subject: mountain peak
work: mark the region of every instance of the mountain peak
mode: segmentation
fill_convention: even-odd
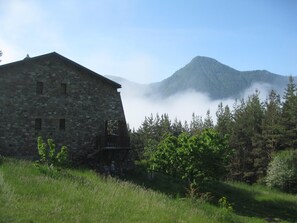
[[[226,72],[238,72],[238,71],[228,66],[223,64],[216,60],[212,58],[203,56],[197,56],[193,58],[190,63],[185,66],[186,67],[193,67],[191,68],[197,70],[201,71],[198,73],[200,73],[207,70],[207,71],[211,71],[213,73],[219,73],[223,70]]]
[[[198,56],[194,57],[191,61],[192,62],[215,62],[220,63],[218,61],[212,58],[204,56]]]
[[[185,66],[177,71],[170,77],[160,83],[162,92],[162,95],[167,96],[171,95],[177,92],[185,91],[188,89],[192,89],[198,92],[207,93],[210,97],[214,99],[239,96],[243,89],[246,89],[256,82],[267,83],[273,85],[277,84],[283,87],[286,83],[286,78],[264,71],[248,71],[242,72],[223,64],[212,58],[201,56],[196,56]]]

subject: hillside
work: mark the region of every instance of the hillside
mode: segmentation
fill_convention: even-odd
[[[231,97],[239,97],[241,92],[255,83],[265,83],[270,85],[277,90],[284,89],[289,78],[283,76],[277,75],[264,70],[251,71],[241,72],[223,64],[211,58],[197,56],[189,64],[177,71],[170,77],[160,82],[159,85],[160,94],[166,97],[175,93],[191,89],[193,89],[198,92],[207,93],[211,98],[216,99]]]
[[[275,89],[278,93],[282,93],[288,82],[288,77],[275,74],[265,70],[245,71],[240,71],[223,64],[212,58],[197,56],[189,63],[169,77],[157,83],[153,83],[146,85],[139,85],[130,81],[116,77],[110,77],[112,80],[117,81],[122,84],[124,88],[133,89],[142,89],[142,92],[145,91],[145,95],[147,95],[165,98],[180,92],[191,90],[207,94],[213,99],[236,98],[241,97],[242,92],[250,87],[255,83],[268,85],[270,89]]]
[[[297,210],[296,196],[270,191],[255,187],[233,184],[217,185],[213,194],[221,197],[222,193],[232,202],[235,212],[229,212],[224,208],[212,205],[202,200],[195,202],[187,198],[175,198],[128,182],[110,178],[105,178],[89,170],[66,170],[61,172],[44,169],[40,172],[31,162],[14,160],[0,157],[0,222],[6,223],[13,222],[119,222],[225,222],[266,222],[267,218],[273,221],[279,219],[287,220],[287,222],[293,222],[294,214]]]

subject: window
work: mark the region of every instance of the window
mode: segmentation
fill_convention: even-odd
[[[36,85],[36,94],[43,94],[43,82],[37,82]]]
[[[61,83],[61,94],[64,94],[65,95],[67,91],[67,84],[65,83]]]
[[[105,130],[107,135],[118,135],[119,133],[119,122],[116,120],[107,120],[105,124],[105,126],[106,130]]]
[[[61,130],[65,130],[66,124],[65,119],[60,119],[59,122],[59,129]]]
[[[38,119],[35,119],[35,130],[41,130],[42,126],[42,120],[40,118],[36,118]]]

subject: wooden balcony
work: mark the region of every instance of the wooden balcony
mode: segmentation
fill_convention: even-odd
[[[130,148],[130,139],[127,135],[126,137],[117,135],[105,135],[103,136],[99,136],[97,139],[96,147],[100,150],[129,150]]]

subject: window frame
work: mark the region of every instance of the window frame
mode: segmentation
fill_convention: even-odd
[[[42,119],[40,118],[36,118],[35,121],[35,130],[38,131],[42,130]]]
[[[61,83],[60,87],[60,91],[62,95],[66,95],[67,93],[67,83]]]
[[[65,131],[66,129],[66,119],[64,118],[60,119],[59,120],[59,130],[61,131]]]
[[[42,95],[44,92],[44,83],[41,81],[37,81],[36,84],[36,94],[38,95]]]

